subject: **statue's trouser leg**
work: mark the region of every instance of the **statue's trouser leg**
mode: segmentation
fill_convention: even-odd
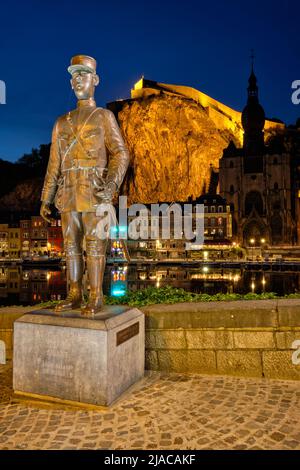
[[[82,296],[82,280],[84,268],[82,249],[83,230],[82,217],[81,213],[71,211],[63,213],[61,217],[64,242],[64,248],[66,255],[66,264],[69,283],[69,287],[68,294],[65,300],[59,303],[56,308],[57,312],[80,308],[83,299]]]
[[[82,309],[82,314],[89,317],[92,317],[102,309],[103,305],[103,292],[102,287],[105,268],[107,240],[104,240],[97,238],[96,230],[98,222],[101,220],[101,217],[97,217],[94,212],[86,212],[82,214],[82,218],[86,242],[87,266],[90,289],[89,299],[86,306]]]

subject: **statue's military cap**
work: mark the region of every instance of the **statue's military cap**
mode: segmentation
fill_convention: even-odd
[[[68,68],[68,73],[72,74],[78,71],[83,71],[81,70],[95,74],[96,72],[96,60],[93,58],[89,56],[83,55],[77,55],[71,58],[71,64]]]

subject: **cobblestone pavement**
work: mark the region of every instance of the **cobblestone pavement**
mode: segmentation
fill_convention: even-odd
[[[75,409],[67,410],[57,405],[46,407],[42,405],[14,404],[10,403],[11,392],[11,366],[0,366],[0,449],[252,449],[300,449],[300,385],[295,382],[213,376],[152,373],[147,373],[144,379],[129,390],[112,406],[106,410],[87,410]]]

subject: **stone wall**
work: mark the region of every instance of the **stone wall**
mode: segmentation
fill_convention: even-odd
[[[300,365],[292,364],[292,342],[300,338],[300,300],[269,300],[267,301],[239,301],[235,302],[189,303],[150,306],[143,309],[146,316],[146,369],[179,372],[193,372],[205,374],[235,375],[242,376],[300,380]]]
[[[249,377],[264,377],[268,378],[300,380],[300,365],[292,364],[292,343],[296,340],[300,340],[300,300],[283,300],[249,301],[199,303],[182,303],[171,305],[155,305],[142,308],[146,317],[146,369],[165,371],[244,376]],[[0,310],[0,339],[5,341],[7,349],[7,357],[11,358],[13,321],[32,308],[12,307]]]
[[[33,307],[20,307],[16,306],[14,307],[8,307],[0,308],[0,340],[4,341],[6,348],[6,356],[8,359],[12,359],[13,339],[13,325],[14,321],[20,317],[25,313],[33,309]]]

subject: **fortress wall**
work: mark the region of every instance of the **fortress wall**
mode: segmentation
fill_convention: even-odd
[[[241,112],[234,109],[218,101],[202,92],[191,87],[171,84],[157,83],[159,87],[169,92],[182,95],[195,101],[203,107],[207,109],[209,117],[211,117],[215,123],[217,128],[221,130],[226,129],[236,134],[240,144],[242,144],[243,132],[241,124]],[[159,94],[160,90],[152,88],[144,88],[141,80],[136,88],[131,90],[131,98],[135,99],[149,96],[155,94]],[[282,130],[286,127],[284,124],[273,121],[267,119],[265,123],[265,130],[267,133],[271,130]]]

